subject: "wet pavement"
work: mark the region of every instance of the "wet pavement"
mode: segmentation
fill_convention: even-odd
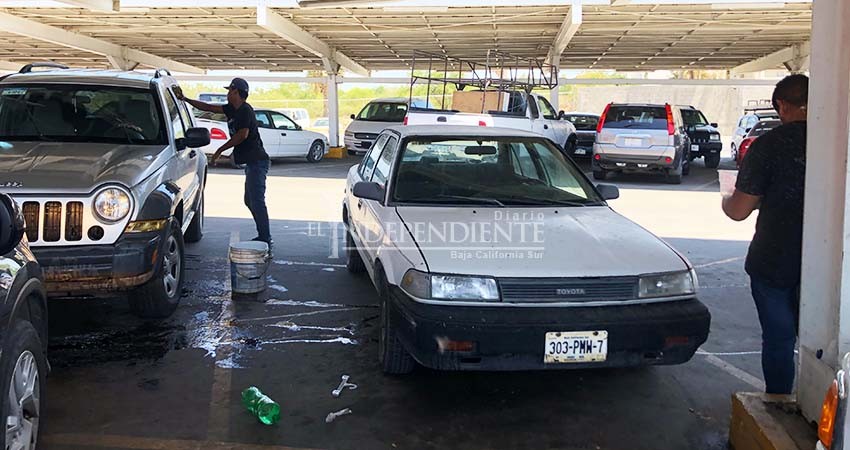
[[[500,373],[445,373],[419,369],[407,377],[382,376],[377,363],[377,311],[375,293],[368,277],[349,274],[344,267],[341,226],[337,221],[348,159],[312,165],[298,162],[275,163],[269,181],[269,203],[276,246],[274,261],[267,274],[269,288],[262,296],[231,300],[227,248],[232,239],[253,237],[253,225],[241,203],[241,179],[236,172],[216,168],[208,185],[206,233],[200,244],[187,245],[187,270],[181,307],[165,321],[142,321],[131,315],[124,299],[53,300],[50,305],[51,332],[49,356],[53,369],[48,381],[47,415],[41,449],[321,448],[344,449],[648,449],[726,449],[731,393],[753,389],[760,381],[758,327],[742,266],[752,224],[732,224],[704,211],[719,207],[714,173],[698,164],[682,186],[667,186],[647,177],[611,178],[623,191],[623,198],[610,203],[617,210],[665,238],[698,266],[702,298],[713,314],[712,332],[701,352],[685,365],[628,369]],[[240,391],[254,384],[282,405],[281,422],[273,426],[260,425],[240,404]],[[663,216],[671,211],[653,200],[661,196],[673,197],[679,221],[673,224]],[[331,395],[345,373],[358,388]],[[326,424],[326,414],[349,407],[353,413]],[[710,236],[700,229],[707,226],[718,231]]]

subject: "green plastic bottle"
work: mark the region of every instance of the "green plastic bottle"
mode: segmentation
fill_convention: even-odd
[[[270,398],[262,393],[257,387],[252,386],[242,391],[242,404],[264,424],[268,425],[272,425],[278,422],[280,418],[280,406]]]

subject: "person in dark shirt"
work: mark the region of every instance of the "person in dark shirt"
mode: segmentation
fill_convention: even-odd
[[[722,207],[727,216],[737,221],[745,220],[755,209],[759,209],[755,234],[749,248],[745,268],[750,277],[752,292],[762,329],[762,363],[767,393],[790,394],[793,389],[795,373],[794,354],[799,318],[799,288],[801,273],[804,185],[806,166],[806,133],[808,77],[797,74],[786,77],[777,84],[773,94],[773,104],[783,124],[755,140],[744,158],[733,194],[723,199]]]
[[[249,84],[243,79],[235,77],[227,87],[227,104],[221,105],[208,104],[197,100],[185,98],[180,88],[175,88],[175,93],[179,99],[185,101],[199,110],[226,114],[231,138],[220,147],[209,161],[215,166],[224,151],[233,148],[233,163],[245,165],[245,187],[244,202],[251,212],[259,235],[252,240],[266,242],[271,249],[272,242],[267,207],[265,202],[266,180],[270,164],[269,157],[264,148],[259,132],[256,117],[252,106],[246,102],[249,92]]]

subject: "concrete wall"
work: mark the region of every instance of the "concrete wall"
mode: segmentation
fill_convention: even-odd
[[[726,143],[749,100],[770,99],[773,87],[751,86],[747,87],[713,86],[574,86],[572,93],[561,93],[560,100],[561,110],[588,112],[600,114],[608,102],[625,102],[691,105],[701,110],[709,121],[718,123]]]

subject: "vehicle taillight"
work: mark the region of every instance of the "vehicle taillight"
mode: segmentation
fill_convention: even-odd
[[[481,120],[480,121],[479,119],[478,126],[485,127],[487,126],[487,123],[485,121]]]
[[[218,128],[212,128],[210,131],[210,138],[213,140],[227,140],[227,134],[222,130]]]
[[[675,130],[674,129],[674,123],[671,105],[667,104],[665,105],[667,120],[667,127],[668,135],[674,135]]]
[[[830,449],[833,439],[835,420],[839,399],[839,389],[837,380],[833,380],[832,384],[826,394],[822,408],[822,411],[818,429],[818,438],[826,449]]]
[[[601,155],[597,153],[597,154],[594,155],[594,159],[598,161],[601,160]]]
[[[403,120],[403,125],[408,125],[408,116],[405,116]]]
[[[605,121],[608,113],[611,106],[610,102],[605,108],[598,122],[596,132],[598,133],[596,134],[601,133]]]
[[[665,158],[665,161],[667,164],[671,164],[673,162],[673,158],[672,158],[668,156],[668,157]]]

